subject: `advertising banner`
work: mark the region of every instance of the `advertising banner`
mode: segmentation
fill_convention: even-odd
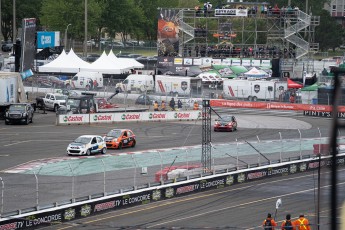
[[[37,32],[37,48],[39,49],[43,49],[49,47],[61,46],[60,45],[60,31],[54,32],[38,31],[40,32]]]
[[[119,122],[136,121],[143,121],[143,113],[141,112],[127,112],[129,113],[124,112],[122,113],[114,113],[114,120],[115,122]]]
[[[332,110],[332,106],[324,105],[297,104],[282,103],[274,102],[270,103],[264,102],[256,102],[244,101],[224,100],[211,100],[209,105],[216,107],[221,107],[242,108],[263,109],[281,110],[285,110],[304,111],[331,112]],[[338,106],[338,110],[340,113],[345,112],[345,106]]]
[[[101,113],[97,114],[90,114],[90,123],[112,123],[114,121],[115,113]]]
[[[71,115],[59,115],[58,119],[58,123],[62,125],[69,124],[88,124],[90,121],[90,115],[88,114],[75,114]]]
[[[319,117],[323,117],[332,118],[332,112],[328,112],[312,111],[303,111],[303,115],[306,116]],[[345,112],[338,112],[337,116],[338,118],[342,118],[345,119]]]
[[[165,9],[159,8],[158,17],[158,29],[157,33],[158,47],[158,55],[161,56],[167,56],[174,57],[178,55],[179,51],[179,21],[178,14],[179,10],[169,9]]]
[[[23,72],[33,68],[36,51],[35,37],[36,35],[36,19],[34,18],[26,18],[22,20],[22,25],[23,31],[21,41],[22,48],[21,51],[20,68],[20,72]]]
[[[224,16],[241,16],[245,17],[248,16],[248,10],[246,9],[215,9],[215,17]]]

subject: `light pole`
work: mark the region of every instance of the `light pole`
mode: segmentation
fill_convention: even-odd
[[[13,27],[12,36],[12,40],[13,44],[16,43],[16,2],[17,1],[13,0],[13,22],[12,29]]]
[[[88,23],[87,4],[88,6],[87,0],[84,0],[85,2],[84,1],[85,5],[84,9],[85,11],[84,19],[85,23],[84,21],[85,24],[84,39],[83,49],[84,57],[88,56],[87,55],[87,37]]]
[[[64,48],[66,52],[67,46],[67,35],[68,27],[73,24],[68,24],[65,30],[64,43]]]

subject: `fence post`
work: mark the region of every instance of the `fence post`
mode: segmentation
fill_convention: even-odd
[[[239,161],[239,147],[238,140],[236,137],[236,168],[238,171],[239,167],[238,165]]]
[[[280,156],[280,164],[282,161],[282,157],[283,145],[281,132],[279,132],[281,145]]]
[[[0,177],[1,183],[2,183],[1,190],[1,204],[0,215],[0,219],[1,217],[3,212],[4,200],[4,183],[2,177]]]
[[[135,166],[134,175],[134,189],[135,191],[136,181],[137,168],[137,164],[133,155],[133,153],[131,156],[133,160]]]
[[[321,155],[321,147],[322,137],[321,132],[319,126],[318,129],[320,138],[319,147],[319,155]],[[320,167],[320,166],[319,165],[319,167]]]
[[[70,169],[72,174],[72,203],[74,203],[74,172],[72,168],[70,163],[68,163]]]
[[[300,140],[300,159],[302,159],[302,151],[301,147],[302,145],[301,144],[302,140],[302,136],[300,130],[301,129],[298,129]]]
[[[103,176],[103,193],[105,197],[106,195],[106,167],[103,159],[101,160],[102,162],[104,171]]]
[[[258,154],[258,166],[262,165],[261,164],[261,160],[259,152]],[[258,142],[260,142],[260,140],[257,134],[256,138],[257,137]]]
[[[36,173],[34,170],[34,174],[36,182],[36,206],[38,206],[39,200],[39,193],[38,182],[38,178]]]

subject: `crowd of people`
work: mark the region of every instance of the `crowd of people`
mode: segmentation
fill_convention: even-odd
[[[171,98],[170,102],[169,100],[169,108],[171,111],[175,111],[176,109],[181,110],[183,106],[183,104],[181,100],[179,98],[177,101],[177,109],[176,107],[176,103],[174,98]],[[155,111],[168,111],[166,103],[163,99],[160,106],[158,102],[159,101],[155,101],[153,105],[154,112]],[[196,100],[193,105],[193,110],[198,110],[199,108],[199,104]]]
[[[208,46],[204,44],[196,44],[194,47],[185,45],[183,51],[182,57],[203,57],[226,58],[230,57],[245,58],[295,58],[296,54],[295,48],[291,47],[287,48],[281,48],[274,46],[258,46],[255,48],[251,46],[241,48],[239,47],[234,47],[230,45],[210,45]]]
[[[311,227],[308,219],[302,214],[299,217],[299,218],[293,221],[292,219],[291,221],[291,215],[289,214],[287,214],[285,220],[282,221],[281,228],[283,230],[311,230]],[[267,218],[263,221],[262,225],[263,229],[268,230],[274,230],[278,225],[270,213],[268,213]]]

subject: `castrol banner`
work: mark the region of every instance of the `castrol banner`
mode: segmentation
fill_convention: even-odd
[[[163,112],[156,111],[154,112],[144,112],[142,118],[143,120],[148,121],[164,121],[168,119],[168,113],[170,112],[161,111]]]
[[[71,115],[59,115],[58,118],[58,124],[62,125],[67,124],[82,124],[89,123],[90,121],[90,115],[88,114],[73,114]]]
[[[102,113],[98,114],[90,114],[90,123],[112,123],[114,120],[114,113]]]
[[[220,107],[241,108],[258,109],[279,110],[284,110],[305,111],[310,111],[331,112],[332,110],[332,106],[326,105],[303,104],[284,103],[274,102],[254,102],[246,101],[224,100],[211,100],[210,103],[211,107]],[[338,106],[338,112],[345,112],[345,106]]]
[[[114,121],[116,122],[120,122],[141,121],[143,117],[143,113],[141,112],[121,112],[119,113],[114,113]]]

